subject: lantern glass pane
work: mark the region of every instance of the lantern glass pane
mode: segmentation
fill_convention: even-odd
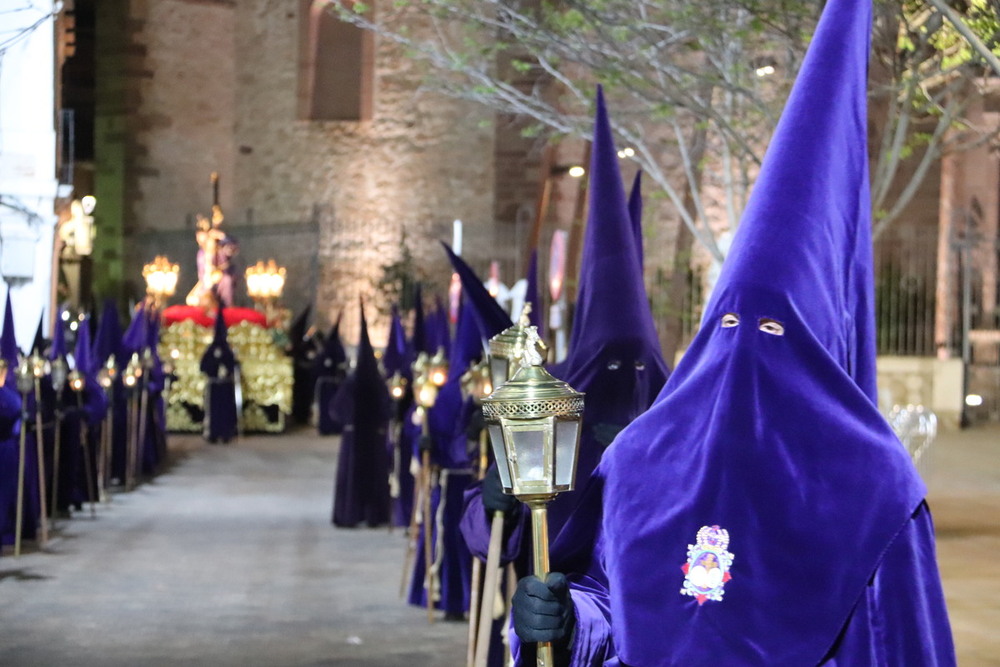
[[[507,457],[503,440],[503,429],[499,423],[488,423],[487,427],[495,459],[497,463],[498,470],[505,492],[510,493],[512,489],[511,477],[510,470],[507,463]]]
[[[572,490],[574,484],[580,436],[580,421],[563,420],[556,422],[556,486],[563,490]]]
[[[505,357],[491,356],[489,362],[491,379],[494,390],[507,381],[507,374],[509,362]]]
[[[512,464],[512,472],[518,487],[535,488],[539,486],[551,487],[553,480],[553,447],[552,438],[553,434],[551,421],[546,419],[527,424],[507,425],[507,436],[513,441],[516,457]]]

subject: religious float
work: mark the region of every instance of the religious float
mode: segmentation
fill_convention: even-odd
[[[256,309],[233,307],[235,275],[232,259],[239,251],[239,244],[221,228],[224,217],[219,202],[217,173],[212,173],[213,202],[211,218],[199,215],[196,230],[198,281],[187,295],[185,305],[175,305],[162,309],[162,331],[159,342],[159,353],[172,378],[167,399],[167,428],[171,431],[201,432],[204,426],[206,377],[200,369],[201,358],[213,340],[215,318],[221,307],[228,342],[238,361],[236,388],[239,429],[244,432],[283,432],[292,402],[293,360],[285,354],[287,312],[277,306],[285,282],[285,270],[273,261],[259,262],[246,270],[247,292],[257,305]],[[144,269],[148,295],[158,309],[173,293],[177,282],[178,267],[163,257],[158,257]]]

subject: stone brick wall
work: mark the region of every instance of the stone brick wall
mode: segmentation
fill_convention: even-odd
[[[134,86],[139,99],[130,139],[134,157],[129,164],[137,184],[129,198],[127,274],[134,275],[160,248],[170,248],[183,267],[177,300],[194,284],[194,214],[208,212],[211,203],[210,172],[219,170],[226,229],[241,240],[244,265],[272,256],[290,270],[287,301],[296,310],[315,300],[318,323],[325,328],[344,308],[343,336],[351,342],[357,337],[357,297],[374,301],[368,312],[374,343],[384,342],[386,321],[375,313],[380,304],[373,285],[384,266],[398,257],[403,229],[421,269],[436,283],[445,286],[449,269],[437,240],[450,241],[453,219],[464,220],[464,254],[480,266],[495,252],[495,151],[489,111],[422,90],[415,70],[392,43],[375,40],[373,119],[361,122],[311,121],[298,119],[301,23],[300,3],[264,1],[133,0],[130,5],[131,41],[143,54]]]

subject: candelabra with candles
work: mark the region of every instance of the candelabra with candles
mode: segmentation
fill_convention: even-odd
[[[286,279],[286,267],[278,266],[274,259],[269,259],[266,263],[262,260],[258,261],[255,265],[247,268],[245,274],[248,294],[265,314],[269,323],[274,319],[276,302],[282,295]]]
[[[530,508],[532,521],[534,575],[543,580],[549,571],[547,519],[547,504],[559,494],[573,489],[581,430],[584,395],[551,375],[542,367],[543,359],[538,350],[540,341],[535,327],[529,326],[519,368],[508,381],[483,400],[483,411],[504,491],[515,496]],[[554,667],[552,647],[550,643],[538,643],[537,667]]]
[[[148,296],[153,303],[154,308],[160,309],[166,301],[175,294],[179,272],[178,264],[170,262],[168,258],[162,255],[157,255],[152,262],[144,265],[142,274],[146,282]]]

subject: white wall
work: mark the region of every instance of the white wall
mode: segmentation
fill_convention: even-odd
[[[7,47],[0,56],[0,211],[0,310],[9,288],[14,310],[15,329],[19,346],[25,351],[30,347],[40,318],[48,306],[50,294],[52,245],[56,218],[53,208],[58,184],[55,177],[56,141],[54,98],[54,26],[52,1],[0,0],[0,39]]]

